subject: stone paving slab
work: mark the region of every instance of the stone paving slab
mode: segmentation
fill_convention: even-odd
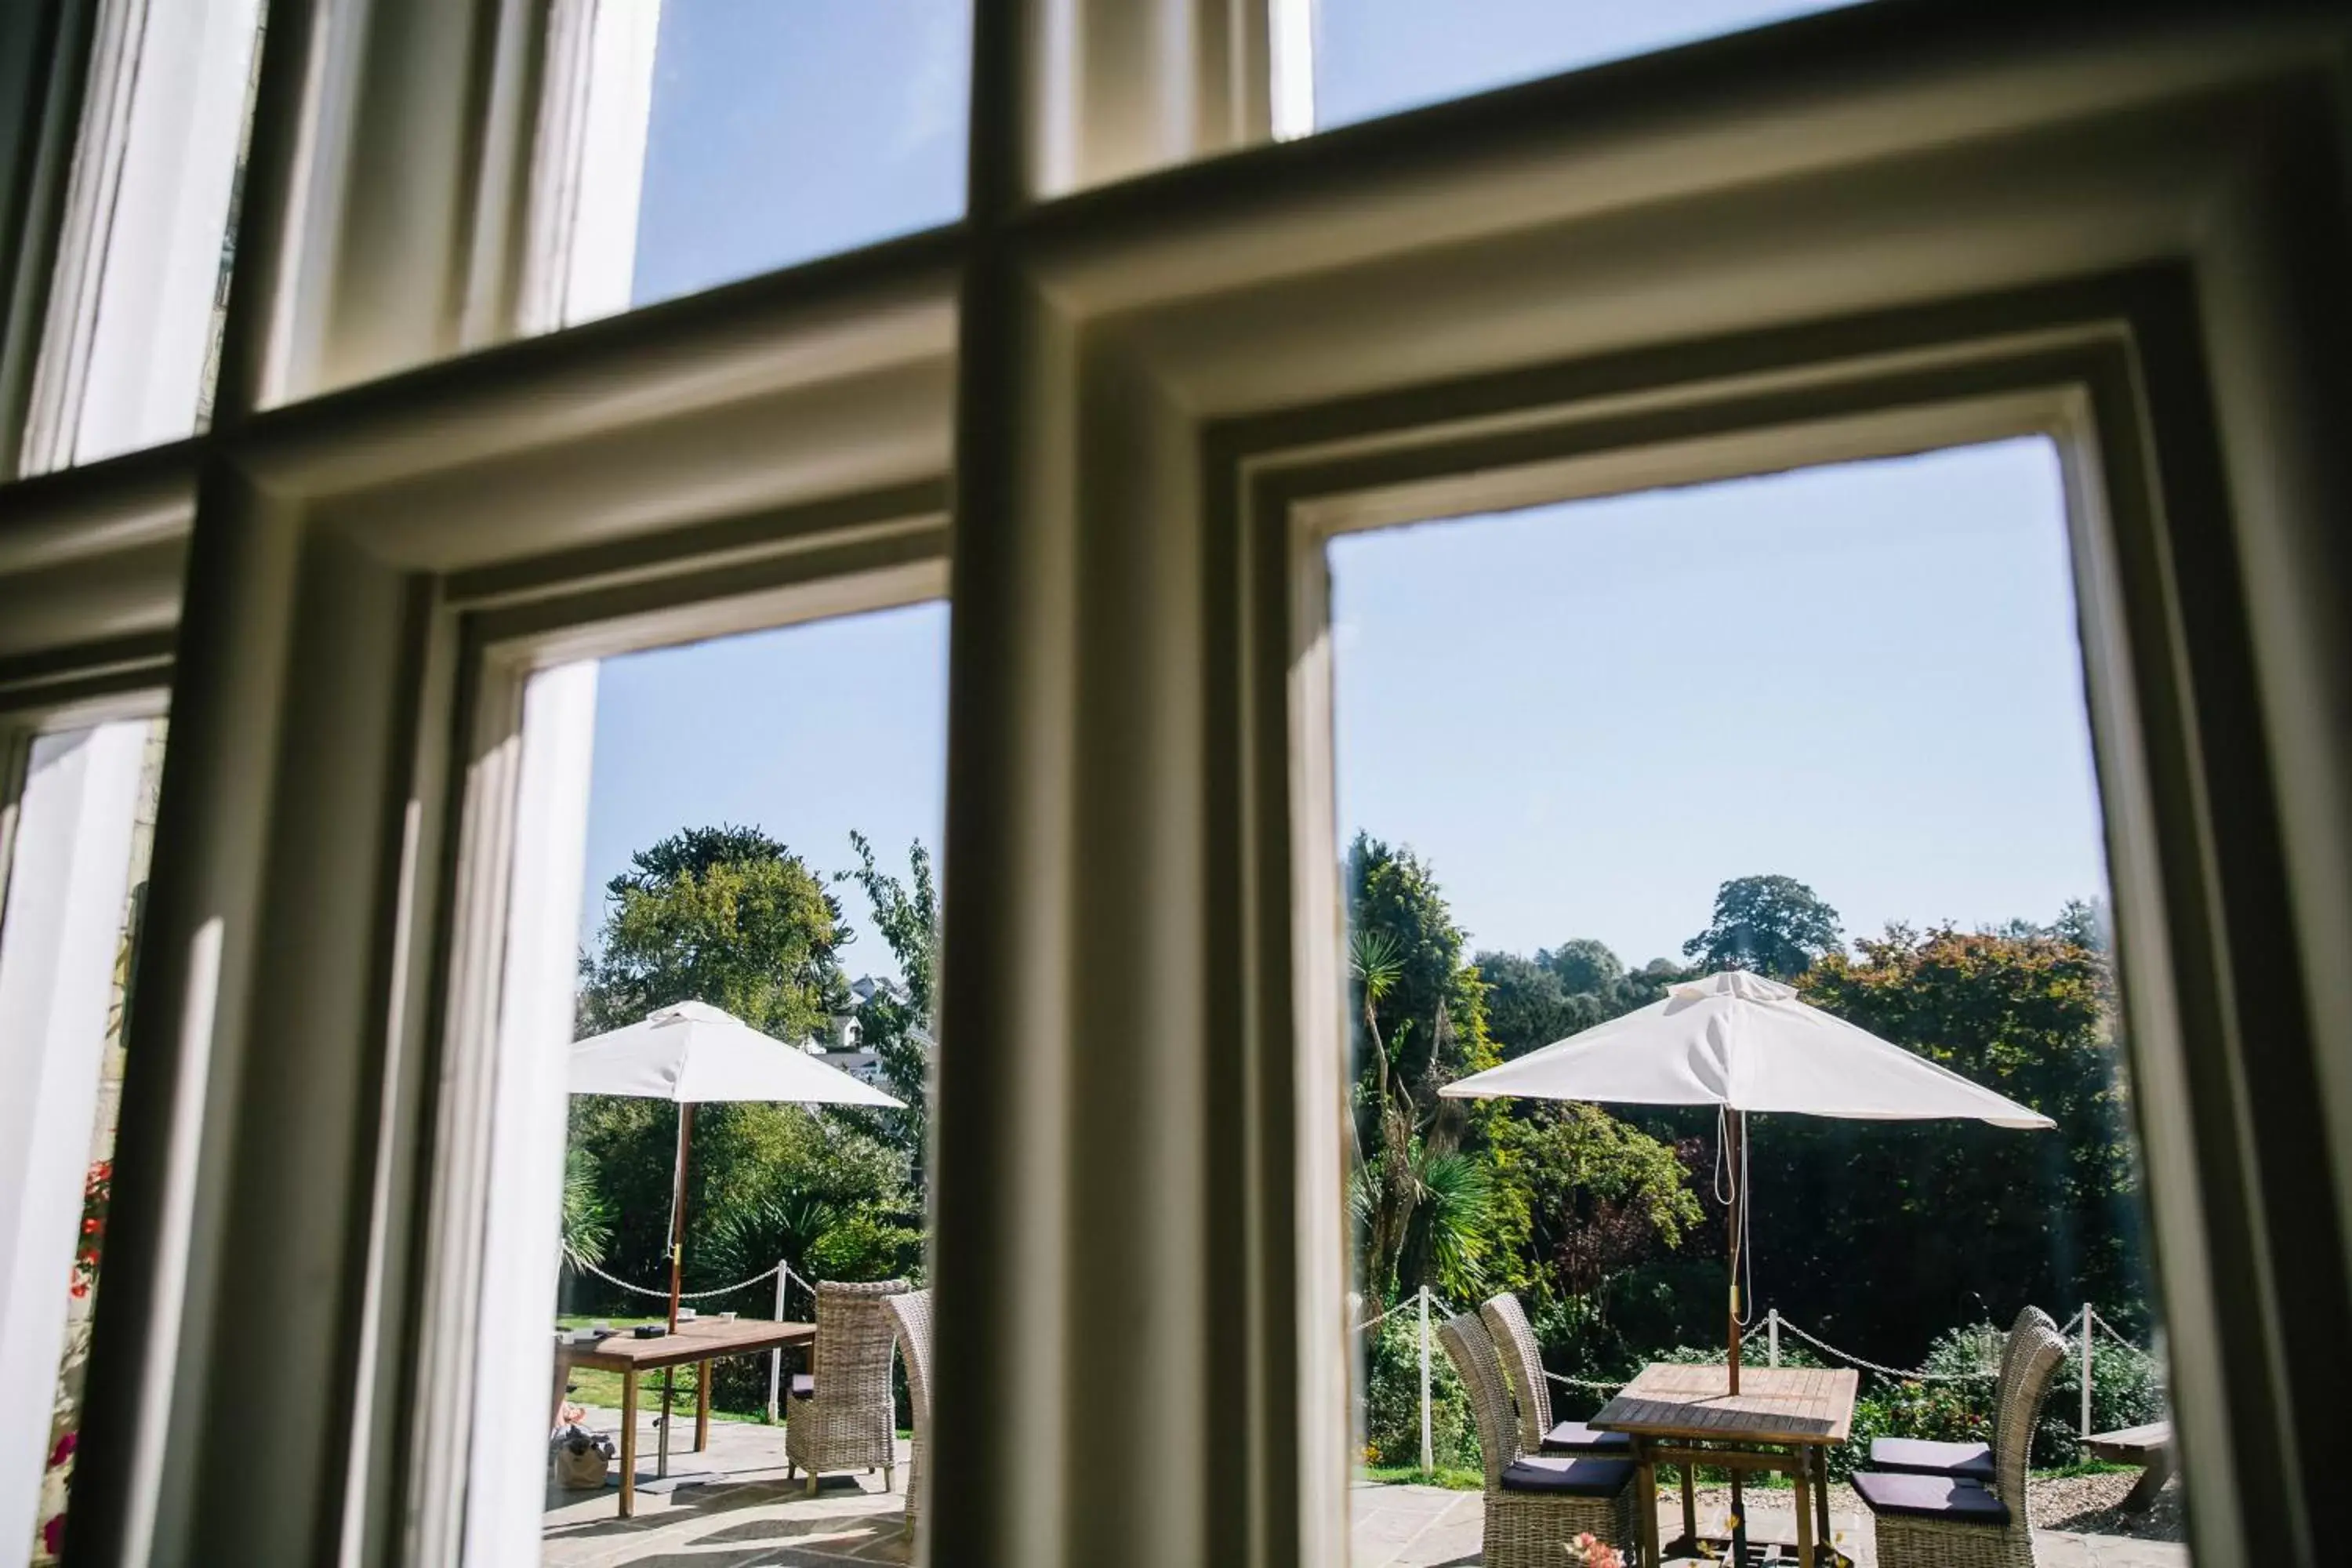
[[[619,1521],[614,1485],[594,1493],[548,1488],[541,1561],[551,1568],[826,1568],[844,1563],[907,1563],[910,1545],[903,1531],[903,1493],[884,1490],[880,1476],[832,1477],[815,1499],[805,1496],[802,1482],[785,1480],[782,1429],[754,1423],[715,1422],[707,1455],[675,1454],[672,1472],[717,1471],[717,1481],[666,1493],[639,1492],[637,1518]],[[1473,1568],[1481,1562],[1482,1495],[1433,1487],[1365,1484],[1352,1490],[1353,1568]],[[2185,1545],[2062,1531],[2036,1531],[2036,1551],[2042,1568],[2189,1568]],[[1868,1521],[1841,1489],[1833,1493],[1832,1531],[1859,1568],[1876,1568]],[[1786,1500],[1767,1496],[1750,1508],[1751,1528],[1762,1538],[1794,1540],[1794,1512]],[[649,1415],[640,1429],[641,1480],[653,1479],[656,1428]],[[1662,1500],[1661,1520],[1670,1534],[1679,1528],[1679,1500]],[[615,1430],[617,1412],[591,1411],[591,1429]],[[1702,1527],[1713,1526],[1709,1499],[1701,1496]],[[898,1483],[906,1480],[907,1445],[901,1441]]]

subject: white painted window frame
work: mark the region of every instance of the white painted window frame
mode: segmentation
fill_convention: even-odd
[[[477,1512],[489,1542],[522,1506],[450,1436],[475,1368],[506,982],[521,716],[528,673],[618,650],[953,589],[949,858],[935,1276],[942,1302],[934,1528],[971,1563],[1342,1562],[1349,1467],[1336,1007],[1339,943],[1312,528],[1434,512],[1498,475],[1531,499],[1812,461],[1874,402],[1916,422],[1851,450],[1909,449],[1995,425],[2065,434],[2118,889],[2118,921],[2201,1565],[2289,1560],[2316,1537],[2327,1455],[2305,1439],[2344,1237],[2293,1228],[2278,1161],[2320,1149],[2340,1200],[2352,1200],[2352,1052],[2316,942],[2347,923],[2342,762],[2302,723],[2328,688],[2326,389],[2326,294],[2296,268],[2327,247],[2290,216],[2330,199],[2341,24],[2312,8],[2240,5],[2143,30],[2085,3],[2017,21],[1968,6],[1837,14],[1175,170],[1166,164],[1265,140],[1275,122],[1264,11],[1062,0],[980,12],[966,223],[458,361],[445,355],[531,323],[481,316],[486,278],[541,263],[495,243],[537,153],[481,129],[538,121],[514,40],[549,36],[520,0],[366,10],[287,1],[273,14],[215,431],[181,454],[10,486],[0,611],[74,599],[82,641],[0,650],[0,693],[133,677],[158,519],[194,531],[118,1201],[73,1550],[93,1563],[458,1561]],[[267,1353],[240,1332],[237,1269],[325,1282],[275,1303]],[[229,1454],[278,1478],[277,1507],[257,1517],[201,1458]],[[296,993],[258,1005],[271,951],[303,954]]]
[[[178,439],[197,427],[217,321],[215,309],[247,113],[262,0],[99,0],[96,37],[20,461],[22,472],[38,473]]]
[[[75,1254],[130,873],[138,789],[151,727],[144,721],[124,720],[26,737],[10,807],[16,853],[7,869],[5,913],[0,913],[0,1068],[11,1089],[0,1101],[0,1189],[11,1196],[0,1209],[0,1561],[19,1560],[34,1539],[68,1313],[68,1265]]]

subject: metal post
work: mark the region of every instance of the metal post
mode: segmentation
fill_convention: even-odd
[[[772,1425],[778,1420],[781,1381],[781,1363],[782,1348],[772,1350],[767,1405],[768,1420]],[[777,1272],[774,1320],[781,1322],[784,1320],[788,1276],[785,1259],[780,1258]]]
[[[1430,1295],[1428,1288],[1424,1282],[1418,1291],[1420,1379],[1420,1457],[1422,1471],[1426,1474],[1433,1470],[1433,1455],[1432,1426],[1429,1310]]]
[[[1768,1339],[1768,1365],[1776,1369],[1780,1365],[1780,1339],[1779,1333],[1780,1324],[1777,1309],[1768,1310],[1767,1322]]]
[[[2081,1344],[2081,1436],[2086,1439],[2092,1435],[2093,1350],[2094,1312],[2090,1303],[2084,1302],[2082,1311]]]

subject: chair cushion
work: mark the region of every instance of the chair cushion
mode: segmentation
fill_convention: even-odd
[[[1933,1520],[1948,1523],[2006,1526],[2010,1518],[2009,1510],[1994,1493],[1979,1483],[1966,1479],[1864,1471],[1853,1476],[1853,1489],[1874,1513]]]
[[[1617,1496],[1632,1480],[1635,1468],[1632,1460],[1538,1455],[1516,1460],[1504,1470],[1499,1485],[1506,1491],[1548,1493],[1588,1497],[1612,1498]]]
[[[1884,1436],[1874,1439],[1868,1455],[1871,1469],[1885,1472],[1965,1477],[1990,1483],[1997,1474],[1990,1446],[1983,1443],[1958,1443]]]
[[[1597,1430],[1581,1422],[1565,1421],[1554,1426],[1541,1440],[1541,1452],[1547,1454],[1631,1453],[1633,1445],[1630,1434]]]
[[[810,1373],[794,1373],[790,1375],[789,1394],[792,1398],[800,1399],[813,1398],[814,1392],[814,1374]]]

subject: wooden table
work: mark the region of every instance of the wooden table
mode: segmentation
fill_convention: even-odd
[[[1677,1555],[1692,1555],[1699,1546],[1691,1470],[1699,1464],[1732,1470],[1736,1515],[1743,1470],[1784,1470],[1794,1479],[1799,1562],[1812,1568],[1829,1544],[1827,1450],[1848,1440],[1858,1388],[1858,1373],[1849,1369],[1742,1367],[1740,1394],[1729,1396],[1726,1366],[1653,1363],[1590,1419],[1595,1428],[1624,1432],[1633,1438],[1637,1461],[1642,1565],[1657,1568],[1669,1548]],[[1657,1527],[1654,1468],[1663,1461],[1678,1464],[1683,1474],[1684,1536],[1662,1548]]]
[[[2122,1512],[2139,1512],[2148,1509],[2175,1469],[2172,1427],[2168,1420],[2136,1427],[2093,1435],[2083,1439],[2084,1447],[2103,1460],[2144,1467],[2139,1479],[2117,1506]]]
[[[813,1342],[816,1332],[814,1323],[754,1320],[704,1319],[680,1324],[676,1332],[641,1340],[625,1328],[593,1342],[558,1342],[556,1384],[560,1394],[572,1366],[620,1373],[622,1380],[619,1516],[634,1516],[638,1374],[691,1363],[698,1367],[695,1452],[707,1445],[709,1415],[709,1364],[712,1359],[800,1347]]]

